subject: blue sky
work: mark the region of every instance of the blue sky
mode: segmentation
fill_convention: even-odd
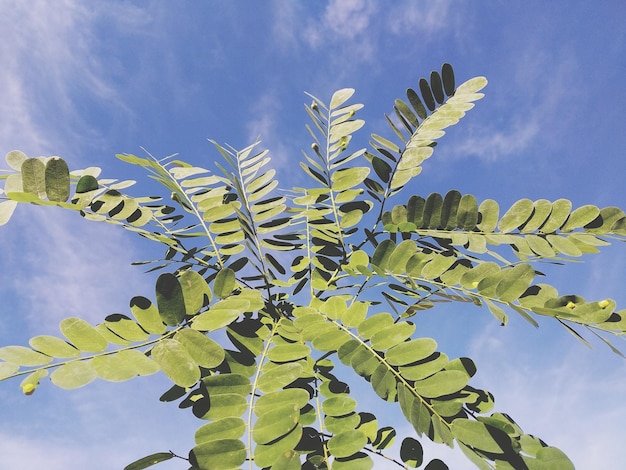
[[[206,138],[244,148],[259,136],[271,153],[282,187],[305,185],[305,177],[292,171],[310,142],[306,131],[305,90],[325,100],[338,88],[354,87],[367,123],[359,135],[364,146],[370,132],[387,133],[383,116],[405,90],[445,62],[453,64],[459,82],[481,74],[489,79],[486,95],[458,126],[451,128],[409,191],[420,195],[457,189],[481,199],[494,198],[504,207],[521,198],[571,199],[575,207],[585,204],[626,206],[626,151],[624,74],[626,70],[626,9],[621,1],[395,1],[335,0],[314,2],[254,1],[39,1],[1,0],[0,5],[0,154],[18,148],[30,156],[60,155],[74,168],[100,166],[105,177],[142,179],[142,173],[115,160],[114,153],[140,153],[142,146],[158,157],[178,152],[181,159],[206,167],[219,157]],[[424,313],[417,323],[420,336],[434,336],[448,355],[468,355],[478,363],[477,384],[495,393],[497,410],[510,413],[527,431],[566,451],[579,468],[614,468],[626,459],[624,442],[626,362],[595,341],[590,351],[563,329],[542,320],[539,331],[513,316],[509,326],[501,329],[486,310],[460,305]],[[133,295],[152,296],[154,279],[129,263],[154,256],[156,248],[112,227],[86,222],[73,214],[33,207],[19,207],[9,225],[0,228],[0,344],[26,344],[31,335],[56,333],[59,320],[77,314],[95,323],[111,313],[125,312]],[[31,398],[21,395],[16,382],[0,382],[0,468],[110,470],[154,451],[172,450],[183,454],[193,445],[193,431],[202,424],[186,412],[157,401],[169,384],[161,375],[120,384],[96,383],[69,393],[44,383]],[[624,308],[625,246],[617,244],[601,254],[550,272],[561,293],[578,293],[589,299],[613,298]],[[162,470],[187,468],[178,460],[155,466]],[[464,462],[453,453],[448,462]]]

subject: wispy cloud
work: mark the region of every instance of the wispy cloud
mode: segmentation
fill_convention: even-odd
[[[113,23],[133,27],[145,20],[138,10],[130,6],[110,5],[105,8],[71,0],[60,0],[51,6],[49,2],[38,0],[26,3],[14,0],[3,3],[0,16],[0,28],[3,32],[3,40],[0,44],[0,57],[2,61],[0,72],[0,87],[3,91],[0,103],[0,140],[6,145],[24,150],[30,155],[58,152],[61,142],[66,142],[66,146],[79,145],[82,139],[93,141],[99,134],[86,126],[82,117],[85,99],[121,109],[126,109],[112,84],[108,68],[111,64],[104,64],[98,53],[102,38],[96,35],[101,21],[114,18]]]
[[[451,1],[443,0],[429,0],[417,2],[413,2],[409,1],[394,2],[392,6],[387,9],[387,22],[389,31],[397,35],[402,35],[413,34],[418,31],[422,36],[427,37],[433,34],[447,26],[449,21]]]
[[[128,302],[133,295],[152,296],[153,288],[151,278],[142,274],[139,268],[129,266],[140,257],[134,243],[134,234],[125,233],[119,228],[81,220],[78,214],[63,213],[50,208],[18,207],[17,220],[9,222],[9,226],[4,228],[0,241],[13,253],[4,259],[2,265],[2,283],[13,286],[13,291],[21,300],[31,331],[39,334],[44,330],[53,334],[58,332],[56,326],[61,319],[71,316],[78,316],[94,323],[99,323],[108,315],[114,313],[128,314]]]

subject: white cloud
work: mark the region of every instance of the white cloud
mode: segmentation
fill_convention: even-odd
[[[103,106],[129,113],[110,80],[109,64],[105,65],[97,50],[103,44],[97,35],[100,22],[109,19],[119,27],[136,28],[144,22],[147,15],[132,6],[108,5],[104,8],[71,0],[59,0],[52,5],[48,2],[40,0],[25,2],[13,0],[4,2],[0,8],[0,28],[3,32],[3,40],[0,44],[0,56],[2,63],[0,70],[0,87],[3,91],[3,98],[0,104],[0,140],[10,147],[6,151],[18,148],[33,156],[57,152],[63,141],[68,147],[77,143],[99,139],[98,132],[86,126],[81,116],[84,111],[83,95]]]
[[[388,27],[391,32],[398,35],[414,34],[415,32],[419,32],[426,38],[436,32],[448,25],[450,14],[450,2],[445,0],[423,1],[417,2],[395,2],[389,10],[387,17]]]
[[[78,316],[94,323],[99,323],[108,315],[114,313],[128,314],[128,303],[133,295],[144,295],[150,298],[154,290],[150,277],[143,274],[139,268],[129,265],[140,258],[134,243],[136,235],[123,232],[121,228],[82,220],[78,214],[64,213],[52,208],[35,208],[27,206],[18,208],[14,219],[3,230],[1,240],[3,246],[12,253],[2,260],[2,280],[5,285],[12,285],[14,293],[20,298],[32,332],[39,334],[43,330],[53,333],[59,332],[56,326],[61,319],[71,316]]]

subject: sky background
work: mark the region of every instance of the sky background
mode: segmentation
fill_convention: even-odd
[[[503,209],[520,198],[570,199],[575,207],[587,204],[626,207],[626,134],[625,129],[626,7],[621,0],[583,1],[292,1],[42,1],[0,0],[0,155],[17,148],[30,156],[60,155],[74,168],[100,166],[103,177],[143,179],[141,171],[115,160],[114,153],[141,153],[142,146],[158,158],[178,152],[181,159],[208,168],[219,157],[206,138],[243,149],[260,135],[284,188],[308,184],[305,176],[292,171],[311,141],[306,131],[305,90],[327,101],[335,89],[355,87],[354,102],[363,102],[366,127],[359,132],[355,148],[366,145],[370,133],[389,134],[382,114],[392,112],[393,101],[444,62],[454,65],[458,84],[480,74],[490,79],[485,96],[460,124],[451,128],[404,196],[452,190],[498,200]],[[472,356],[479,368],[473,384],[495,393],[497,410],[509,413],[525,430],[564,450],[580,469],[617,469],[626,459],[626,362],[595,340],[590,351],[562,328],[541,319],[539,331],[512,314],[510,324],[502,329],[487,310],[462,304],[427,311],[416,318],[418,336],[434,336],[448,356]],[[60,319],[78,315],[96,324],[110,313],[128,313],[128,300],[137,294],[152,297],[155,276],[129,264],[161,253],[160,248],[111,226],[87,222],[61,210],[23,206],[0,232],[0,345],[25,344],[35,334],[56,334]],[[18,381],[0,382],[0,468],[115,470],[148,453],[171,450],[183,455],[193,446],[193,431],[202,424],[187,411],[157,400],[170,384],[160,375],[119,384],[98,381],[76,391],[63,391],[46,382],[30,398],[21,394]],[[592,301],[612,297],[625,308],[626,247],[619,242],[602,253],[550,271],[549,281],[563,294],[577,293]],[[153,467],[160,470],[186,469],[184,462],[175,460]],[[455,469],[469,466],[453,452],[447,461]],[[360,406],[383,410],[381,401],[363,399]],[[138,186],[131,194],[153,193],[156,187]],[[428,458],[449,453],[429,448]]]

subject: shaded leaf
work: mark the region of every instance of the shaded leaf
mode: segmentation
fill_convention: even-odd
[[[160,453],[155,453],[142,458],[124,467],[124,470],[142,470],[148,468],[161,462],[167,461],[175,456],[170,452],[158,452]]]

